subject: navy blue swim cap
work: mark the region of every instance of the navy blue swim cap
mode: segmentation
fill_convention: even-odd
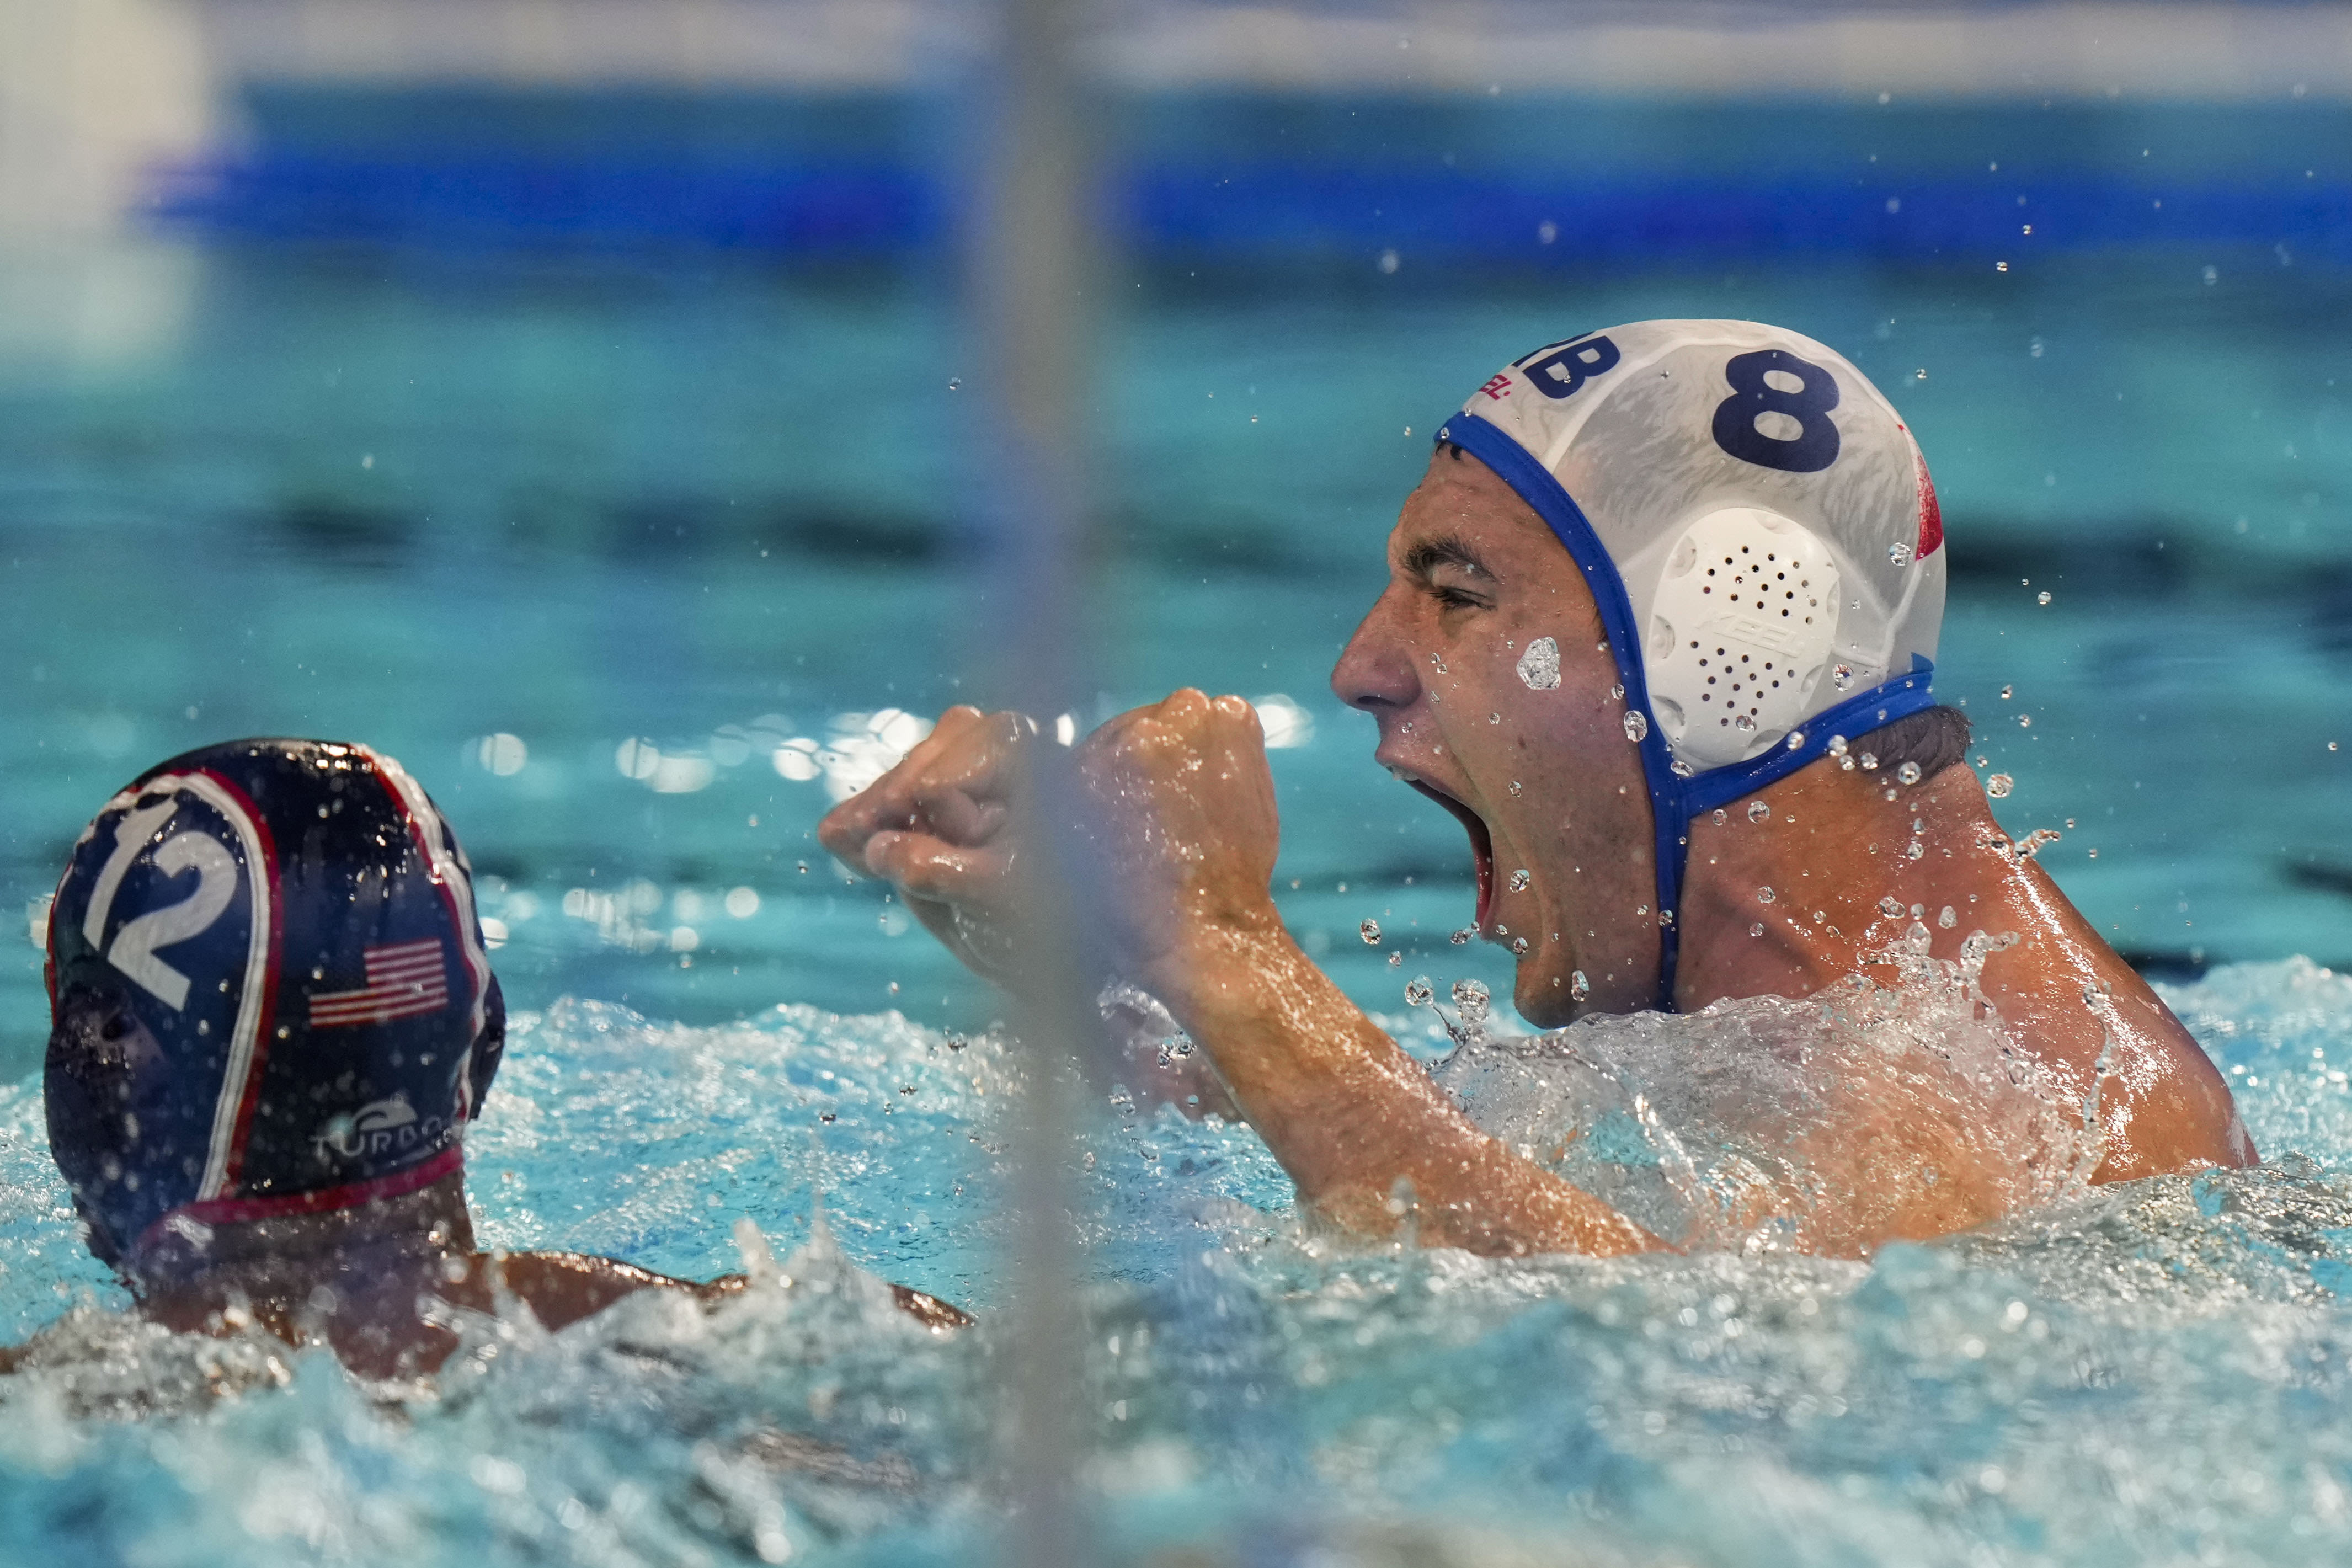
[[[47,948],[53,1024],[46,1061],[46,1106],[52,1152],[102,1258],[130,1264],[169,1226],[200,1237],[197,1226],[347,1207],[417,1190],[461,1167],[461,1127],[478,1111],[503,1046],[503,1006],[482,945],[467,863],[454,834],[421,787],[394,760],[360,745],[302,740],[251,740],[195,750],[150,770],[108,803],[78,840],[51,910]]]

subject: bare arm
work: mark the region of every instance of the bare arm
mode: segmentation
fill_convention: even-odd
[[[1335,1224],[1363,1236],[1390,1237],[1410,1222],[1423,1241],[1496,1254],[1565,1251],[1612,1254],[1662,1245],[1607,1205],[1480,1133],[1408,1058],[1303,954],[1283,929],[1268,891],[1279,835],[1256,717],[1245,702],[1185,691],[1107,723],[1080,751],[1100,858],[1120,892],[1126,927],[1117,936],[1131,973],[1163,1000],[1211,1058],[1233,1098],[1295,1181],[1303,1204]],[[1000,833],[975,846],[925,828],[957,814],[926,805],[926,775],[961,793],[984,778],[1002,792],[1011,726],[959,713],[961,742],[915,756],[875,786],[876,801],[836,810],[820,832],[836,856],[897,884],[913,907],[947,910],[960,956],[991,949],[982,931],[1003,903],[1002,868],[1012,852]]]

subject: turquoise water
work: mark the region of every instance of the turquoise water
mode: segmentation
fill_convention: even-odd
[[[2352,665],[2344,272],[2270,248],[2065,257],[2005,274],[1824,258],[1482,283],[1371,268],[1308,283],[1141,274],[1107,331],[1100,364],[1104,712],[1188,682],[1296,703],[1295,744],[1279,752],[1285,914],[1360,1000],[1394,1016],[1404,977],[1503,979],[1494,955],[1446,944],[1472,901],[1459,830],[1367,764],[1372,734],[1323,689],[1330,659],[1380,580],[1379,542],[1441,416],[1500,361],[1570,328],[1671,312],[1775,319],[1844,349],[1905,408],[1939,479],[1956,571],[1939,684],[1980,721],[1979,752],[2018,780],[2004,823],[2065,831],[2042,858],[2104,931],[2169,974],[2230,963],[2169,994],[2234,1079],[2268,1168],[2062,1198],[1994,1233],[1850,1265],[1737,1248],[1686,1261],[1488,1265],[1449,1255],[1339,1255],[1296,1232],[1285,1182],[1251,1134],[1097,1110],[1088,1190],[1088,1496],[1123,1552],[1199,1545],[1215,1561],[1780,1563],[2341,1562],[2352,1531],[2343,1279],[2352,989],[2319,965],[2352,958],[2345,679]],[[0,886],[12,910],[46,890],[84,818],[141,766],[194,743],[261,731],[363,737],[403,758],[441,801],[475,855],[509,997],[528,1015],[471,1155],[471,1193],[490,1241],[596,1249],[690,1274],[740,1267],[739,1217],[797,1247],[819,1197],[846,1258],[982,1311],[1001,1308],[992,1005],[870,888],[845,885],[809,837],[836,773],[950,702],[986,696],[968,574],[979,371],[936,280],[730,261],[221,248],[0,264],[18,324],[0,379],[0,557],[8,563]],[[968,1561],[988,1530],[993,1327],[944,1343],[906,1335],[843,1287],[772,1292],[705,1322],[635,1309],[552,1342],[488,1337],[439,1395],[379,1400],[318,1359],[155,1342],[95,1320],[64,1331],[59,1366],[0,1390],[0,1528],[18,1553],[196,1564],[271,1554],[324,1561]],[[20,1336],[107,1289],[74,1241],[37,1133],[38,960],[29,945],[0,969],[3,1319]]]

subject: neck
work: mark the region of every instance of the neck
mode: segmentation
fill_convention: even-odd
[[[457,1171],[418,1191],[344,1209],[173,1230],[142,1251],[125,1277],[149,1316],[182,1332],[212,1330],[244,1317],[294,1342],[326,1338],[342,1349],[347,1340],[397,1342],[416,1321],[418,1295],[446,1290],[450,1261],[470,1258],[475,1242]]]
[[[1718,999],[1762,994],[1801,997],[1855,973],[1888,981],[1895,973],[1879,956],[1918,919],[1928,927],[1936,957],[1952,957],[1971,931],[2015,929],[2003,916],[2021,879],[1973,772],[1958,763],[1917,784],[1905,785],[1888,770],[1843,769],[1835,757],[1823,757],[1750,798],[1694,822],[1682,905],[1682,952],[1675,991],[1678,1009],[1693,1012]],[[1748,816],[1759,802],[1769,816]]]

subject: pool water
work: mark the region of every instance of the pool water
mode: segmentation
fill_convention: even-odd
[[[159,1340],[105,1314],[119,1300],[79,1246],[42,1143],[37,1074],[46,1015],[34,946],[0,965],[0,1320],[16,1338],[58,1321],[43,1366],[0,1387],[0,1534],[19,1556],[139,1562],[969,1562],[992,1535],[994,1387],[1005,1310],[1000,1109],[1014,1081],[992,1002],[872,886],[845,882],[811,837],[828,802],[952,701],[987,700],[986,607],[971,602],[982,372],[939,276],[922,265],[805,268],[746,255],[291,247],[161,240],[0,261],[0,548],[12,592],[0,628],[0,890],[13,912],[47,892],[80,824],[141,767],[194,744],[258,731],[364,738],[408,763],[467,841],[518,1027],[468,1169],[486,1241],[596,1250],[688,1275],[744,1268],[747,1219],[793,1279],[707,1318],[640,1302],[554,1339],[488,1328],[438,1391],[361,1389],[320,1357]],[[2239,239],[2057,252],[2013,268],[1820,252],[1528,272],[1134,268],[1098,356],[1101,650],[1083,724],[1185,682],[1253,697],[1280,731],[1284,916],[1354,996],[1430,1057],[1447,1044],[1402,983],[1507,980],[1496,953],[1449,944],[1474,896],[1459,829],[1369,765],[1371,729],[1328,696],[1330,660],[1381,580],[1380,542],[1441,418],[1500,362],[1570,330],[1668,313],[1776,320],[1840,347],[1906,411],[1938,478],[1954,573],[1937,684],[1977,720],[1981,771],[2013,775],[2004,825],[2063,832],[2042,858],[2099,928],[2147,967],[2233,1082],[2265,1167],[2094,1192],[2061,1185],[1993,1231],[1849,1263],[1795,1254],[1784,1227],[1721,1231],[1693,1258],[1486,1263],[1454,1254],[1342,1250],[1299,1229],[1281,1173],[1247,1131],[1093,1107],[1083,1167],[1088,1503],[1118,1555],[1166,1563],[2336,1563],[2352,1548],[2352,1343],[2338,1300],[2352,1229],[2352,981],[2349,841],[2352,439],[2341,258]],[[1738,1018],[1641,1024],[1587,1043],[1625,1081],[1762,1026]],[[932,1341],[877,1307],[836,1258],[972,1307],[978,1331]],[[1722,1167],[1726,1135],[1696,1100],[1626,1144],[1630,1184],[1663,1148]]]
[[[2295,962],[2228,967],[2166,994],[2232,1077],[2267,1166],[2068,1192],[1989,1230],[1855,1264],[1787,1251],[1771,1227],[1692,1258],[1489,1263],[1459,1253],[1343,1247],[1299,1230],[1280,1172],[1246,1131],[1102,1104],[1081,1161],[1084,1500],[1115,1557],[1154,1563],[2322,1563],[2352,1550],[2352,1338],[2338,1295],[2352,1262],[2352,980]],[[745,1267],[747,1254],[767,1286],[715,1312],[640,1300],[557,1337],[479,1323],[437,1389],[360,1387],[326,1358],[257,1343],[178,1341],[131,1328],[75,1240],[42,1147],[34,1086],[0,1094],[7,1266],[0,1298],[16,1332],[58,1318],[37,1365],[0,1387],[0,1517],[14,1552],[144,1563],[969,1562],[995,1538],[995,1390],[1007,1309],[994,1205],[1004,1161],[993,1116],[1017,1070],[998,1041],[788,1005],[745,1023],[690,1027],[569,999],[519,1020],[500,1089],[469,1144],[469,1182],[487,1243],[593,1247],[692,1275]],[[976,1306],[979,1328],[934,1339],[872,1297],[846,1260]],[[1675,1025],[1700,1057],[1754,1025],[1732,1012]],[[1578,1030],[1588,1051],[1639,1054],[1623,1019]],[[1659,1135],[1705,1163],[1706,1129],[1695,1118]],[[1433,1031],[1388,1017],[1421,1048]]]

